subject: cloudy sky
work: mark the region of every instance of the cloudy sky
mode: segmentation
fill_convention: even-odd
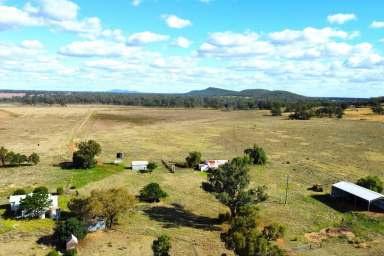
[[[313,0],[309,1],[295,0],[147,0],[31,0],[27,1],[13,0],[0,0],[0,89],[90,90],[97,91],[117,89],[147,92],[184,92],[194,89],[202,89],[210,86],[238,90],[256,88],[287,90],[311,96],[335,96],[366,97],[384,95],[384,1],[370,0]]]

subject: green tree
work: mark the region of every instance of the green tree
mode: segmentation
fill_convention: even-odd
[[[210,170],[208,173],[208,182],[212,192],[219,201],[228,207],[229,207],[232,217],[235,217],[239,208],[249,204],[258,203],[266,200],[267,196],[265,192],[265,187],[259,187],[255,189],[246,190],[250,182],[249,171],[248,167],[245,165],[233,163],[228,163],[223,165],[217,169]]]
[[[27,194],[25,190],[23,189],[16,189],[13,193],[13,195],[26,195]]]
[[[163,198],[167,197],[167,193],[163,191],[158,183],[151,183],[147,185],[142,189],[140,191],[140,198],[143,200],[150,202],[159,202],[161,198]]]
[[[383,190],[384,185],[382,180],[377,176],[368,176],[358,180],[356,183],[358,185],[374,191],[381,193]]]
[[[195,168],[201,163],[201,159],[202,155],[201,153],[197,151],[192,151],[194,152],[190,152],[188,156],[186,158],[186,162],[188,167],[191,168]]]
[[[244,151],[244,153],[250,157],[252,163],[256,165],[264,165],[267,161],[267,156],[263,148],[260,147],[255,144],[254,144],[253,148],[249,148]]]
[[[40,187],[36,187],[33,191],[33,193],[44,193],[48,194],[49,192],[47,187],[43,186],[38,186]]]
[[[230,228],[227,233],[221,235],[226,245],[226,247],[235,251],[236,255],[243,256],[281,256],[286,254],[275,245],[272,244],[258,229],[258,222],[257,224],[258,216],[258,209],[253,206],[248,205],[240,208],[237,216],[231,219],[231,224]]]
[[[94,167],[96,163],[95,157],[101,153],[101,146],[97,142],[93,140],[89,140],[89,141],[79,143],[78,146],[78,150],[73,153],[73,164],[75,168],[81,168],[86,169]]]
[[[20,201],[20,208],[25,211],[26,215],[31,216],[29,217],[35,218],[41,216],[45,211],[50,206],[52,202],[49,198],[49,194],[42,192],[37,192],[39,193],[34,193],[31,195],[27,195],[26,198],[25,198]]]
[[[378,102],[374,104],[371,109],[372,109],[373,113],[380,115],[384,115],[384,109],[380,102]]]
[[[92,219],[99,219],[101,218],[105,220],[107,229],[111,229],[118,221],[118,218],[122,213],[127,212],[131,212],[135,209],[136,201],[135,197],[130,194],[124,189],[118,188],[120,189],[96,190],[92,191],[90,197],[86,199],[85,213],[87,218]]]
[[[171,248],[171,244],[170,237],[166,235],[161,235],[158,239],[153,241],[152,248],[154,256],[168,256],[170,255],[169,252]]]
[[[273,105],[272,103],[271,112],[272,116],[281,116],[282,114],[281,105],[278,103],[274,103]]]
[[[83,239],[86,235],[87,231],[83,222],[78,219],[74,217],[68,219],[63,222],[60,222],[58,226],[56,227],[54,235],[58,242],[63,245],[71,235],[72,234],[78,238],[79,240]]]
[[[151,172],[157,168],[158,167],[156,163],[155,162],[151,162],[147,165],[147,169],[151,171],[149,172]]]
[[[6,165],[6,162],[8,151],[6,148],[2,147],[0,149],[0,161],[3,167]]]
[[[28,158],[28,162],[32,163],[32,164],[36,165],[40,162],[40,158],[38,154],[34,152],[34,153],[31,154]]]

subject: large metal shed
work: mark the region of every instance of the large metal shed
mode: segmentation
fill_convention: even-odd
[[[350,182],[344,181],[339,182],[332,185],[332,191],[331,193],[332,197],[336,198],[353,199],[356,205],[356,200],[359,199],[364,201],[368,203],[368,212],[373,204],[379,208],[384,210],[384,195],[379,193],[360,186]]]

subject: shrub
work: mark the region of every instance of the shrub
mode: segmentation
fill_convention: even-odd
[[[14,195],[26,195],[27,194],[25,190],[23,189],[18,189],[14,191],[13,194]]]
[[[38,154],[34,152],[28,157],[28,162],[32,163],[32,164],[36,165],[40,162],[40,158]]]
[[[167,197],[167,193],[163,191],[157,183],[151,183],[147,185],[141,190],[140,191],[140,198],[143,200],[150,202],[159,202],[161,198],[163,198]]]
[[[190,152],[188,158],[187,156],[186,161],[187,167],[191,168],[195,168],[201,163],[201,159],[202,155],[201,153],[197,151],[192,151],[194,152]]]
[[[154,255],[155,256],[168,256],[170,255],[169,252],[171,248],[171,246],[170,237],[166,235],[161,235],[158,239],[153,241],[152,248]]]
[[[271,224],[263,228],[263,236],[270,241],[274,240],[274,241],[278,239],[278,238],[282,238],[284,235],[285,230],[284,227],[279,224],[273,223],[275,224]]]
[[[78,219],[74,217],[68,219],[64,222],[61,222],[57,227],[55,231],[55,237],[59,243],[64,244],[65,244],[67,240],[71,235],[72,234],[78,238],[79,240],[83,239],[86,235],[86,230],[83,223]]]
[[[255,144],[253,147],[254,148],[249,148],[244,151],[245,154],[248,155],[252,163],[256,165],[263,165],[266,163],[267,159],[266,153],[265,153],[264,149],[260,147]]]
[[[64,255],[65,256],[77,256],[78,255],[76,250],[73,249],[73,250],[66,251]]]
[[[36,187],[33,191],[33,193],[44,193],[48,194],[49,192],[48,193],[48,188],[44,186],[38,186],[40,187]]]
[[[383,191],[383,187],[384,185],[380,178],[377,176],[368,176],[358,180],[356,184],[358,185],[366,188],[377,192],[380,193]]]
[[[64,190],[63,187],[58,187],[56,190],[57,194],[60,195],[64,194]]]
[[[157,168],[158,167],[156,163],[152,162],[151,162],[147,165],[147,169],[151,171],[151,172]]]

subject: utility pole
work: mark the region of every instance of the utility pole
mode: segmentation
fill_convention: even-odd
[[[285,200],[284,204],[286,205],[287,204],[288,192],[289,179],[289,175],[288,173],[286,180],[286,187]]]

